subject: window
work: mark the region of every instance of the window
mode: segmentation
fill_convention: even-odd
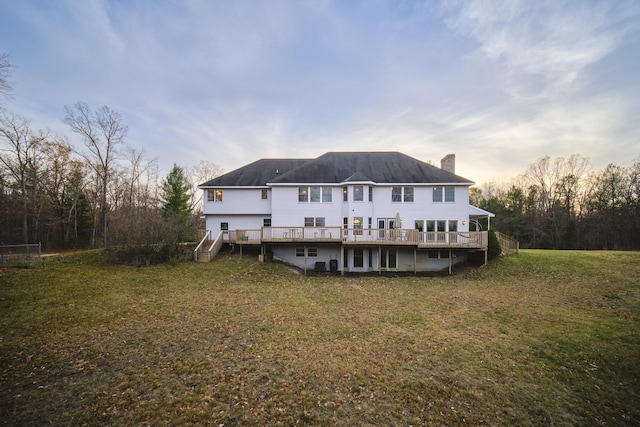
[[[305,217],[304,222],[304,226],[307,227],[324,227],[325,225],[325,217]]]
[[[414,202],[414,187],[392,187],[392,202]]]
[[[428,251],[428,258],[439,259],[448,259],[449,257],[449,251],[447,250],[432,250]]]
[[[266,227],[271,227],[271,218],[264,218],[263,221],[263,226]]]
[[[444,187],[444,201],[447,202],[454,202],[455,200],[455,188],[450,186],[448,187]]]
[[[321,187],[315,186],[311,186],[310,188],[309,186],[310,196],[310,202],[315,203],[319,203],[321,199]]]
[[[403,201],[406,202],[413,202],[414,200],[414,188],[412,187],[403,187],[404,194],[403,197]]]
[[[343,227],[344,229],[348,229],[348,217],[344,217],[343,220]]]
[[[420,232],[424,231],[424,221],[422,220],[415,220],[415,226],[414,228]]]
[[[228,223],[229,222],[222,222],[220,226],[220,229],[223,231],[228,231],[229,228]]]
[[[364,187],[361,185],[355,185],[353,188],[354,193],[353,196],[353,201],[363,201],[364,199],[364,193],[363,195]]]
[[[298,201],[301,202],[308,202],[308,187],[298,187]]]
[[[356,268],[363,268],[364,266],[364,258],[363,249],[354,249],[353,252],[353,267]]]
[[[433,196],[432,201],[435,202],[441,202],[443,201],[443,197],[442,192],[443,192],[442,187],[433,187]]]
[[[327,186],[323,186],[321,192],[322,190],[322,202],[324,203],[328,203],[332,202],[332,188]]]
[[[401,202],[402,200],[402,187],[392,187],[392,202]]]
[[[221,202],[222,200],[222,190],[220,189],[211,189],[207,190],[207,199],[208,201]]]
[[[438,187],[433,187],[433,197],[432,201],[437,203],[446,202],[455,202],[455,187],[451,186],[446,186],[444,187],[440,186]]]
[[[448,223],[448,227],[449,227],[448,231],[451,232],[457,232],[458,230],[458,221],[456,220],[449,220]]]
[[[348,201],[348,187],[344,186],[346,187],[343,187],[343,201],[346,202]]]
[[[268,190],[266,189],[262,189],[261,192],[261,199],[266,200],[268,197]]]
[[[354,235],[362,235],[363,223],[363,217],[354,217],[353,221]]]
[[[308,248],[306,251],[306,255],[309,257],[316,257],[318,256],[318,252],[317,248]],[[298,257],[304,257],[305,255],[305,248],[296,248],[295,251],[295,256]]]
[[[371,202],[373,201],[373,188],[374,187],[370,186],[368,188],[368,201]]]
[[[331,187],[325,186],[302,186],[298,188],[298,202],[306,202],[317,203],[324,202],[328,203],[332,201]]]

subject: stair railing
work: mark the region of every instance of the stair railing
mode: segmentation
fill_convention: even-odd
[[[209,240],[210,232],[211,231],[207,230],[204,235],[202,239],[197,246],[194,251],[194,259],[197,263],[200,254],[201,254],[204,248],[204,246],[205,242]]]

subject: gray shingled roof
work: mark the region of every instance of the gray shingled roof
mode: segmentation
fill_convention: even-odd
[[[309,161],[304,165],[277,177],[269,182],[274,184],[293,183],[339,183],[353,181],[355,177],[362,177],[364,181],[371,181],[378,183],[455,183],[473,184],[473,182],[432,165],[398,152],[329,152],[317,158]]]
[[[329,152],[315,159],[297,159],[293,160],[279,159],[266,159],[255,162],[202,184],[203,187],[218,186],[263,186],[269,183],[275,184],[320,183],[366,182],[371,181],[375,183],[449,183],[472,184],[472,181],[406,155],[398,152]]]
[[[273,179],[294,169],[309,161],[309,159],[261,159],[213,179],[201,185],[201,187],[211,187],[218,186],[222,187],[229,186],[264,186]]]

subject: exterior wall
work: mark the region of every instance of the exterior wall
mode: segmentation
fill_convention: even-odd
[[[284,187],[274,187],[272,193],[272,226],[304,226],[304,217],[325,217],[325,226],[342,226],[344,217],[348,218],[349,227],[353,228],[354,218],[363,217],[363,228],[368,228],[368,218],[372,220],[372,228],[378,228],[378,219],[394,219],[398,213],[402,220],[401,228],[414,229],[416,220],[454,220],[458,221],[458,231],[469,231],[468,210],[469,190],[467,186],[455,186],[455,202],[433,202],[433,186],[424,186],[406,185],[414,188],[414,202],[392,202],[392,186],[373,186],[373,202],[368,201],[368,185],[365,184],[364,201],[353,201],[353,185],[346,185],[348,189],[348,202],[343,202],[342,185],[332,187],[332,202],[322,203],[298,202],[298,186]]]
[[[331,260],[337,260],[338,270],[352,273],[363,272],[379,272],[380,258],[380,252],[378,247],[371,247],[357,248],[363,250],[364,264],[363,268],[354,268],[353,261],[353,248],[349,247],[343,248],[347,258],[347,264],[345,269],[340,245],[300,245],[279,245],[272,248],[274,257],[302,269],[313,270],[317,261],[325,262],[326,269],[329,270]],[[447,269],[449,265],[448,250],[437,251],[419,250],[415,251],[415,268],[414,264],[414,249],[393,248],[397,253],[397,268],[380,269],[384,272],[420,272],[439,271]],[[467,261],[467,253],[462,251],[453,251],[452,266]],[[296,257],[296,248],[303,248],[306,252],[310,248],[317,249],[317,256]],[[370,251],[371,253],[371,267],[368,263]]]
[[[301,202],[298,201],[298,186],[293,186],[289,187],[274,187],[272,193],[272,226],[276,227],[281,226],[304,226],[304,217],[325,217],[325,226],[342,226],[342,217],[341,213],[342,205],[342,198],[341,187],[332,187],[332,202],[321,203]]]
[[[267,189],[267,199],[262,199],[262,188],[226,188],[222,188],[223,194],[222,201],[208,201],[207,192],[208,189],[204,189],[203,200],[203,212],[205,215],[210,214],[215,214],[219,215],[224,214],[270,214],[271,210],[271,190]]]
[[[415,228],[415,220],[425,221],[430,220],[458,220],[458,231],[469,231],[468,205],[469,195],[469,190],[467,186],[455,186],[455,202],[433,202],[433,185],[426,186],[406,185],[414,188],[414,202],[392,202],[392,185],[388,186],[374,186],[373,193],[373,202],[348,202],[349,224],[353,224],[353,216],[364,216],[366,225],[368,221],[367,217],[372,217],[372,228],[378,228],[378,219],[394,220],[398,213],[402,221],[400,228],[411,229]]]
[[[307,245],[306,247],[303,245],[279,245],[272,248],[274,257],[302,269],[313,270],[316,262],[325,262],[326,269],[329,270],[330,266],[330,260],[334,259],[338,261],[338,271],[341,271],[342,267],[341,253],[340,246],[336,245],[326,246],[328,245]],[[296,257],[296,248],[312,248],[317,249],[318,255],[315,257]]]
[[[212,232],[212,237],[215,238],[221,230],[221,222],[228,222],[228,230],[247,229],[260,229],[263,225],[264,219],[269,217],[269,215],[225,215],[221,216],[215,215],[206,215],[206,229]]]

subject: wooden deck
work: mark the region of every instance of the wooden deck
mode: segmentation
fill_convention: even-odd
[[[422,232],[412,229],[359,229],[335,227],[264,227],[260,229],[248,230],[234,230],[225,232],[223,238],[225,243],[230,243],[242,245],[259,245],[265,243],[302,243],[306,244],[321,243],[339,243],[346,246],[406,246],[422,248],[451,248],[484,249],[488,246],[488,237],[486,231],[460,232]]]

